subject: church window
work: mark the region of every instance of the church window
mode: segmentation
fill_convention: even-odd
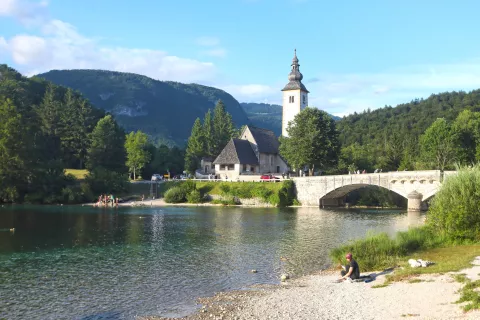
[[[290,97],[292,98],[292,103],[294,103],[294,96]]]
[[[247,166],[245,163],[243,166],[243,172],[246,172],[247,170]]]
[[[307,96],[303,95],[303,102],[305,105],[306,101],[306,97]]]
[[[228,166],[228,170],[234,170],[234,164],[229,164]]]

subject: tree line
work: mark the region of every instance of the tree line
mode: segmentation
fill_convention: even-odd
[[[180,148],[161,146],[157,148],[148,142],[146,134],[139,132],[125,133],[112,116],[94,107],[79,93],[35,77],[27,78],[5,65],[0,65],[0,134],[0,202],[60,203],[74,203],[90,201],[102,193],[120,193],[128,191],[128,183],[129,171],[135,179],[138,173],[144,175],[153,172],[182,172],[184,153]],[[81,183],[71,175],[66,174],[65,168],[85,169],[89,172]]]
[[[185,170],[192,174],[199,168],[200,162],[202,157],[217,157],[230,139],[238,135],[239,133],[234,126],[231,115],[227,112],[224,104],[220,99],[216,104],[213,113],[209,110],[205,113],[203,125],[199,117],[196,119],[193,125],[191,134],[188,140],[185,155]]]

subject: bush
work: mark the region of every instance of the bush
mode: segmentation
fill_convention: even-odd
[[[166,192],[164,198],[166,203],[182,203],[186,201],[186,194],[185,189],[180,186],[176,186],[174,187],[173,187],[167,191]]]
[[[352,252],[354,259],[358,262],[362,269],[362,271],[379,270],[393,266],[396,264],[398,253],[398,247],[395,241],[389,238],[385,232],[380,234],[368,234],[365,239],[361,239],[332,250],[330,254],[333,261],[342,263],[345,259],[345,254],[348,252]]]
[[[180,186],[185,192],[185,194],[189,194],[193,191],[197,189],[196,186],[196,182],[192,180],[187,180],[183,182],[182,182]]]
[[[85,182],[89,185],[90,189],[93,194],[111,194],[127,192],[129,189],[129,184],[127,175],[113,171],[107,170],[103,168],[99,168],[92,170],[85,178]]]
[[[230,189],[230,185],[226,183],[221,183],[219,187],[222,195],[229,195],[231,190]]]
[[[375,234],[371,233],[367,234],[366,238],[354,241],[346,245],[334,249],[329,253],[334,262],[339,262],[344,261],[344,257],[347,252],[353,253],[354,257],[359,263],[364,271],[379,270],[389,267],[395,266],[398,259],[408,255],[416,251],[438,247],[445,243],[445,239],[437,235],[434,230],[427,226],[412,228],[407,231],[397,233],[395,239],[390,239],[386,233]]]
[[[454,241],[480,241],[480,235],[480,199],[480,165],[476,164],[473,168],[463,168],[459,170],[457,175],[451,176],[445,179],[441,188],[432,201],[432,205],[427,216],[427,224],[444,236]]]
[[[284,181],[278,193],[279,199],[279,206],[283,207],[288,206],[290,206],[294,204],[295,196],[295,186],[293,181],[291,180],[287,180],[285,181]]]
[[[187,194],[186,198],[188,203],[201,203],[202,201],[202,196],[199,190],[192,190],[191,192]]]

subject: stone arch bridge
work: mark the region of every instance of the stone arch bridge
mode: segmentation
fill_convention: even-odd
[[[436,194],[440,188],[445,178],[457,172],[453,171],[427,170],[429,171],[409,171],[378,173],[326,176],[302,177],[294,177],[295,186],[298,200],[305,206],[340,206],[344,204],[345,196],[352,191],[368,186],[376,186],[390,190],[408,199],[408,210],[422,210],[422,203]]]

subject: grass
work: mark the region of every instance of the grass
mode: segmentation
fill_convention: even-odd
[[[478,288],[480,288],[480,280],[472,281],[466,278],[466,284],[459,292],[461,296],[459,300],[455,303],[470,302],[463,306],[463,311],[468,311],[474,309],[480,309],[480,292],[478,292]]]
[[[65,174],[72,174],[78,180],[84,180],[86,175],[88,174],[88,170],[84,169],[65,169]]]
[[[403,258],[400,264],[403,268],[396,269],[394,274],[387,276],[387,281],[400,281],[410,279],[413,277],[423,274],[444,273],[461,270],[472,266],[471,263],[476,256],[480,255],[480,245],[458,245],[456,246],[450,246],[441,248],[437,248],[420,251]],[[425,268],[411,268],[408,264],[408,259],[418,259],[418,258],[435,262],[435,264]]]
[[[278,192],[283,185],[281,182],[275,183],[245,182],[210,182],[202,181],[196,183],[197,187],[202,193],[206,193],[216,195],[225,195],[225,191],[229,189],[228,187],[226,188],[225,186],[238,187],[237,189],[241,189],[240,192],[245,194],[251,197],[251,191],[256,188],[260,188],[274,192]]]
[[[417,283],[424,282],[424,280],[420,279],[411,279],[407,282],[412,283]]]

